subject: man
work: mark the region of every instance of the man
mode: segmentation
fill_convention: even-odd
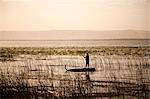
[[[87,52],[86,57],[84,57],[86,61],[86,68],[88,66],[89,68],[89,54]]]

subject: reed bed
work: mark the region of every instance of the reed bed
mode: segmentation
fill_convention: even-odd
[[[55,49],[47,48],[1,48],[0,53],[1,51],[0,72],[0,97],[3,98],[39,98],[39,97],[52,99],[53,98],[79,98],[81,99],[86,98],[99,99],[104,98],[108,99],[112,98],[116,99],[117,98],[127,99],[130,98],[141,99],[145,99],[150,97],[150,53],[148,52],[149,48],[85,48],[87,49],[81,48],[76,48],[76,50],[72,48]],[[78,66],[85,66],[85,62],[83,56],[87,50],[90,54],[90,66],[96,67],[96,72],[90,73],[91,72],[77,73],[67,72],[64,67],[66,65],[67,67]],[[129,52],[123,53],[126,51],[131,51]]]

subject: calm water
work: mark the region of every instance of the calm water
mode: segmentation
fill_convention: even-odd
[[[1,73],[3,73],[8,80],[9,81],[13,81],[17,78],[15,77],[20,77],[21,81],[23,80],[26,81],[29,88],[36,88],[33,86],[38,86],[38,89],[42,88],[41,86],[47,87],[46,91],[44,92],[51,92],[55,95],[56,92],[58,95],[71,96],[73,92],[74,93],[82,93],[82,95],[89,93],[105,93],[107,94],[105,98],[104,97],[90,98],[91,99],[148,99],[150,94],[149,92],[145,93],[147,98],[139,97],[140,95],[139,91],[138,92],[139,85],[143,82],[148,85],[148,84],[150,80],[149,74],[150,76],[150,70],[148,67],[142,68],[142,67],[145,63],[149,64],[149,60],[150,58],[134,57],[130,56],[126,57],[122,56],[91,56],[90,66],[95,67],[96,71],[91,73],[81,72],[70,72],[65,70],[65,64],[67,68],[72,67],[78,66],[83,67],[85,66],[85,62],[83,57],[79,56],[44,56],[23,55],[19,56],[13,58],[18,61],[10,61],[2,62],[0,63],[0,67]],[[109,97],[109,93],[114,93],[112,92],[118,93],[116,92],[120,91],[120,94],[124,93],[124,98],[118,95],[118,97],[110,98]],[[139,94],[139,95],[133,96],[132,96],[134,92],[138,94]],[[125,84],[123,83],[111,83],[114,82],[125,82]],[[126,88],[127,86],[127,90],[123,89],[121,88]],[[39,91],[37,92],[41,93],[44,91]],[[84,98],[79,98],[82,99],[86,99]],[[84,88],[81,90],[79,89]],[[119,88],[121,89],[116,89]]]
[[[142,40],[138,39],[140,40],[46,40],[30,41],[24,40],[26,41],[14,41],[16,40],[8,41],[0,41],[0,47],[90,47],[105,46],[150,46],[150,40]]]
[[[118,93],[118,90],[122,95],[124,92],[124,98],[120,96],[112,98],[111,99],[146,99],[138,94],[141,91],[138,91],[139,85],[145,83],[150,89],[150,70],[149,68],[150,56],[141,57],[139,56],[120,56],[118,55],[110,56],[90,55],[90,66],[96,68],[96,71],[92,73],[82,73],[66,72],[65,65],[67,68],[72,67],[78,66],[83,67],[85,66],[85,61],[82,56],[62,55],[58,56],[54,55],[55,56],[49,55],[21,55],[13,57],[15,61],[8,61],[0,62],[0,66],[1,74],[3,73],[8,80],[8,85],[10,81],[15,81],[19,76],[22,81],[26,81],[29,88],[34,88],[34,86],[38,86],[38,89],[43,88],[40,86],[48,86],[46,92],[52,92],[55,96],[55,93],[59,95],[69,96],[73,93],[82,93],[83,95],[89,93],[108,93],[108,98],[106,95],[105,99],[110,99],[109,95],[109,93]],[[150,40],[50,40],[48,41],[0,41],[0,47],[87,47],[108,46],[150,46]],[[148,99],[150,96],[150,91],[144,93]],[[137,93],[137,96],[131,96],[135,93]],[[95,99],[103,99],[103,97],[98,98],[92,98]],[[118,82],[125,82],[125,84],[123,83],[118,84]],[[121,88],[125,88],[128,87],[127,90]],[[111,83],[115,81],[117,83]],[[81,90],[79,89],[84,88]]]

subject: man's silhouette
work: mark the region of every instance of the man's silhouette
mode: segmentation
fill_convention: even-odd
[[[87,52],[86,57],[84,57],[86,61],[86,68],[88,66],[89,68],[89,54]]]

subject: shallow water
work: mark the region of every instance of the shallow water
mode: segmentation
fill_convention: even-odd
[[[90,66],[96,68],[96,72],[91,73],[81,72],[80,73],[68,72],[65,69],[65,65],[68,67],[78,67],[76,66],[84,67],[85,65],[85,61],[83,57],[82,56],[62,55],[52,56],[54,55],[21,55],[19,56],[13,57],[15,61],[11,61],[1,62],[0,65],[1,73],[7,77],[7,79],[14,80],[16,76],[21,78],[19,79],[23,79],[27,81],[30,87],[39,86],[50,86],[48,87],[47,87],[47,91],[51,91],[51,86],[55,87],[54,88],[56,93],[58,94],[60,90],[62,96],[70,96],[74,92],[78,93],[80,91],[78,87],[85,88],[81,90],[85,93],[105,93],[114,92],[118,91],[116,90],[118,82],[125,82],[119,84],[123,84],[118,86],[126,86],[131,87],[128,94],[133,92],[132,87],[134,88],[137,86],[132,86],[132,84],[137,85],[145,83],[149,88],[150,76],[150,67],[145,66],[145,64],[150,64],[150,57],[148,56],[144,57],[124,56],[116,56],[118,55],[109,56],[91,55],[90,58]],[[129,99],[125,97],[128,97],[137,99],[140,97],[136,96],[125,95],[123,99]],[[119,97],[123,97],[121,93],[121,96],[117,95],[119,96],[113,99],[115,99]],[[147,97],[148,97],[149,93],[146,93]],[[115,83],[110,83],[112,82],[117,82]],[[126,83],[130,83],[131,84],[126,84]],[[105,86],[107,87],[102,87]],[[99,98],[94,98],[97,99]]]
[[[0,41],[0,47],[17,47],[19,48],[14,48],[6,49],[8,48],[1,49],[0,70],[0,85],[6,89],[13,91],[19,90],[18,86],[26,86],[25,89],[32,93],[36,93],[31,98],[37,98],[34,96],[46,98],[48,94],[49,95],[60,97],[73,97],[81,99],[85,98],[85,96],[91,96],[92,99],[132,99],[145,99],[150,97],[150,65],[149,47],[143,47],[146,46],[150,46],[150,40],[53,40],[49,41]],[[64,68],[79,67],[85,67],[85,61],[82,55],[86,50],[90,50],[90,67],[95,67],[96,71],[94,72],[69,72]],[[107,48],[96,49],[92,50],[90,49],[95,48],[100,46],[104,46]],[[66,54],[61,52],[70,50],[70,53]],[[125,46],[126,48],[122,47],[118,48],[118,50],[116,46]],[[31,47],[33,48],[25,48],[21,49],[20,47]],[[46,47],[54,47],[54,49],[52,50]],[[34,47],[41,47],[44,49],[37,48],[36,50]],[[50,51],[55,51],[51,56]],[[57,46],[59,49],[55,49]],[[87,49],[83,47],[89,47]],[[127,48],[131,46],[133,48]],[[63,47],[63,49],[58,47]],[[35,53],[38,51],[40,53]]]

